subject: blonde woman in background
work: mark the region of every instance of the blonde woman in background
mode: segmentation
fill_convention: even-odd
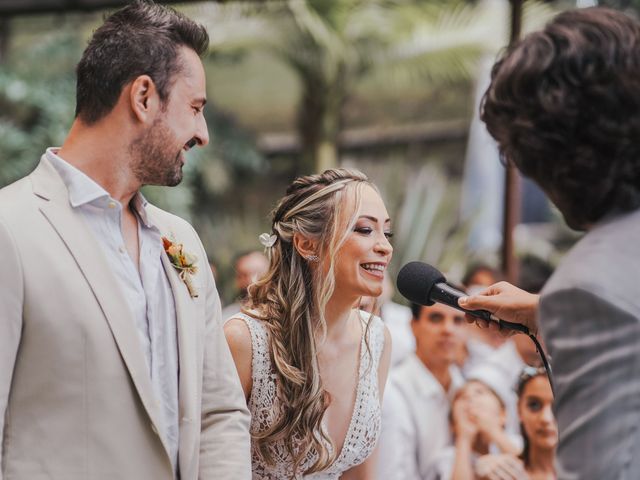
[[[226,324],[225,330],[252,416],[252,470],[254,479],[312,478],[317,479],[364,479],[373,476],[372,454],[380,431],[380,404],[389,366],[391,345],[388,331],[379,318],[353,308],[362,296],[378,297],[382,290],[384,273],[392,255],[390,219],[380,195],[364,174],[355,170],[333,169],[320,174],[298,178],[289,187],[273,213],[272,233],[260,235],[270,257],[270,268],[264,277],[249,288],[248,307]]]

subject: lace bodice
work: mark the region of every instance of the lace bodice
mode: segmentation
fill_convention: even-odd
[[[372,317],[370,328],[365,328],[370,315],[361,311],[361,319],[363,323],[363,332],[367,332],[369,351],[366,346],[364,333],[360,347],[359,378],[353,412],[342,449],[336,459],[328,469],[307,476],[293,475],[293,462],[283,443],[277,443],[271,447],[271,452],[276,461],[274,466],[267,465],[258,451],[255,443],[252,439],[252,471],[254,480],[282,480],[291,479],[337,480],[343,472],[363,462],[372,452],[380,433],[381,416],[378,383],[378,366],[384,343],[384,326],[379,317]],[[252,435],[263,431],[272,423],[277,412],[276,377],[273,371],[268,346],[268,333],[262,322],[243,313],[235,316],[242,318],[250,330],[252,342],[252,388],[249,403],[249,409],[252,415],[251,426]],[[315,453],[310,453],[303,463],[302,471],[306,470],[315,461]]]

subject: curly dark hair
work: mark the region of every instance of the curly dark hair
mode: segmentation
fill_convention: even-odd
[[[609,213],[632,211],[640,206],[640,23],[619,12],[604,8],[588,8],[561,13],[541,31],[530,34],[503,54],[493,68],[490,85],[483,98],[481,116],[492,136],[497,140],[502,155],[514,163],[524,175],[530,177],[542,187],[562,212],[568,224],[573,228],[585,229]]]
[[[150,0],[135,0],[129,5],[117,11],[105,19],[104,23],[94,33],[77,67],[76,116],[88,124],[93,124],[102,118],[113,109],[125,85],[140,75],[149,75],[155,83],[161,102],[166,102],[176,74],[182,69],[178,50],[180,46],[186,46],[201,56],[208,50],[209,38],[205,28],[170,7],[159,5]]]

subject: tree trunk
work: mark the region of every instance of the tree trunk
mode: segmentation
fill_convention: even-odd
[[[305,174],[321,172],[329,168],[334,168],[338,166],[338,139],[341,129],[341,121],[342,109],[346,95],[346,78],[345,69],[342,65],[337,71],[335,78],[331,80],[312,74],[306,75],[303,79],[303,92],[300,104],[298,108],[298,132],[300,139],[302,156],[298,174]]]
[[[0,64],[6,63],[6,57],[8,52],[10,33],[10,19],[6,18],[0,18]]]
[[[505,278],[508,282],[516,284],[519,276],[518,269],[518,261],[516,257],[513,233],[515,228],[520,222],[521,199],[520,186],[520,174],[511,160],[509,160],[506,165],[504,204],[503,239],[503,244],[501,254],[503,271]],[[511,0],[511,17],[510,46],[517,42],[520,36],[522,21],[522,12],[523,0]]]

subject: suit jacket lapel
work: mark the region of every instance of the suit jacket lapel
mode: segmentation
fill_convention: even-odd
[[[159,406],[156,400],[145,358],[140,345],[132,314],[103,253],[92,232],[73,209],[69,203],[68,194],[66,187],[52,165],[44,157],[39,166],[31,175],[34,193],[45,201],[40,205],[40,210],[63,241],[89,284],[105,316],[124,362],[146,410],[152,422],[153,427],[167,450],[165,441],[162,434],[164,428]]]
[[[197,409],[199,381],[198,377],[197,352],[198,345],[197,338],[199,330],[198,326],[201,320],[197,313],[196,299],[191,297],[186,286],[171,263],[167,255],[163,253],[162,258],[162,263],[172,289],[176,312],[178,343],[179,373],[179,401],[181,432],[179,440],[180,462],[181,472],[186,472],[187,465],[191,462],[187,455],[195,450],[194,441],[197,435],[187,435],[184,430],[187,425],[199,432],[199,413]],[[150,222],[158,228],[163,236],[171,237],[169,225],[164,225],[159,218],[148,208],[147,213]],[[182,242],[178,237],[175,242]]]

